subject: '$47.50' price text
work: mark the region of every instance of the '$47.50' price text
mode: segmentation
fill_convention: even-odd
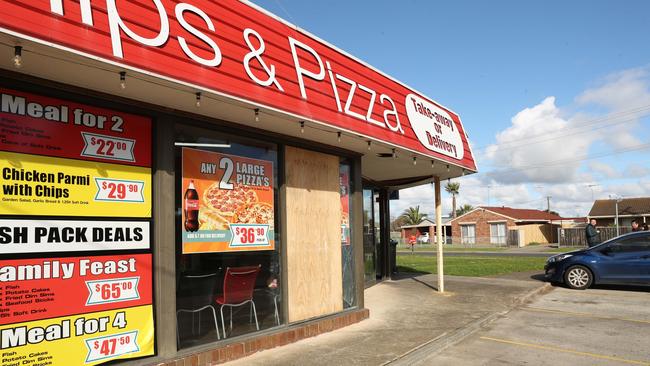
[[[99,351],[99,354],[106,356],[110,356],[115,355],[118,348],[118,346],[123,346],[131,344],[131,336],[127,334],[127,335],[120,336],[115,338],[111,338],[100,340],[94,341],[93,346],[94,349]]]

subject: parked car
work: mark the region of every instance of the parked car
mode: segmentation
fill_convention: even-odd
[[[429,244],[430,242],[430,237],[428,232],[425,232],[424,234],[418,237],[418,243],[423,244]]]
[[[650,284],[650,231],[630,233],[616,237],[591,248],[555,255],[549,258],[545,266],[546,277],[553,283],[563,283],[572,289],[586,289],[595,283],[600,284]]]

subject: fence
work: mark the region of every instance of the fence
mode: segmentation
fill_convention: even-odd
[[[445,241],[443,243],[446,249],[453,248],[460,248],[503,247],[507,246],[506,238],[501,238],[502,243],[491,243],[493,238],[487,237],[476,237],[471,240],[471,238],[464,238],[447,236]],[[437,247],[435,236],[430,238],[429,242],[425,243],[416,243],[413,248],[429,249],[433,250]],[[397,249],[411,249],[411,245],[408,243],[408,239],[400,238],[392,238],[398,242]]]
[[[520,245],[520,231],[518,230],[508,230],[507,233],[507,245],[510,246],[519,247]]]
[[[586,247],[587,245],[585,231],[585,227],[580,228],[570,228],[558,229],[559,245],[561,247]],[[617,236],[615,227],[596,227],[600,232],[600,236],[601,242],[608,240]],[[631,231],[631,227],[619,227],[619,232],[621,235]]]

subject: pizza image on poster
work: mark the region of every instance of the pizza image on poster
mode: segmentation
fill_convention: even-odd
[[[182,241],[184,254],[214,252],[268,250],[274,250],[274,218],[273,163],[269,161],[188,148],[183,148],[182,209]]]

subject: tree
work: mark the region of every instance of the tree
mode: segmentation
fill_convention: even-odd
[[[460,185],[460,183],[456,182],[448,182],[445,187],[446,192],[447,192],[452,195],[452,212],[453,218],[456,218],[456,197],[459,193]]]
[[[457,216],[460,216],[465,214],[475,209],[474,208],[472,205],[466,204],[458,208],[456,212]]]
[[[427,217],[427,213],[420,213],[420,207],[419,205],[415,207],[410,207],[403,212],[398,219],[401,221],[402,225],[417,225],[421,223]]]

